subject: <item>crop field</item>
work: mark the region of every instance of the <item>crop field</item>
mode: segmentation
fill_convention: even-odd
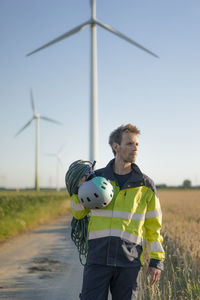
[[[139,300],[182,300],[186,299],[191,300],[195,299],[200,300],[200,190],[159,190],[158,192],[161,204],[163,215],[163,226],[162,233],[164,240],[163,245],[166,252],[165,269],[162,273],[160,281],[152,287],[149,286],[146,274],[148,262],[146,263],[140,275],[140,281]],[[38,192],[30,191],[18,191],[6,192],[0,191],[0,241],[17,234],[33,228],[36,224],[40,224],[60,215],[66,214],[69,209],[69,200],[65,191],[55,192],[57,191],[42,191]]]
[[[140,275],[140,286],[141,284],[139,300],[144,300],[148,299],[157,300],[166,300],[170,299],[175,300],[181,300],[186,299],[190,300],[195,299],[200,299],[200,190],[161,190],[158,192],[160,200],[163,214],[163,226],[162,233],[164,240],[163,246],[166,252],[165,269],[161,276],[159,283],[152,287],[149,287],[145,267],[144,268]]]

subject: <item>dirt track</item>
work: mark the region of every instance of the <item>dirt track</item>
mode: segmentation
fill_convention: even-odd
[[[0,244],[0,299],[14,299],[19,300],[23,299],[30,300],[36,299],[47,300],[74,300],[79,299],[79,294],[81,286],[83,268],[79,262],[78,253],[70,237],[70,226],[71,216],[64,216],[52,221],[50,224],[40,226],[33,231],[19,236],[10,240],[6,243]]]

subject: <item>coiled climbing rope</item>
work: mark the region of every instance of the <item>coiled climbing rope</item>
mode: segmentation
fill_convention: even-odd
[[[79,182],[83,177],[88,175],[93,167],[94,165],[95,164],[89,161],[77,160],[70,165],[68,170],[65,176],[65,179],[66,187],[70,195],[70,196],[74,193],[75,193]]]
[[[77,160],[70,165],[65,177],[65,181],[67,190],[70,195],[70,197],[73,193],[77,193],[78,189],[78,185],[80,181],[83,177],[87,178],[89,174],[93,174],[93,169],[96,162],[94,161],[93,163],[89,161]],[[84,265],[82,258],[85,257],[85,260],[86,259],[88,247],[87,244],[87,237],[88,229],[89,217],[87,216],[82,219],[78,220],[73,217],[71,223],[71,238],[78,250],[79,254],[79,259],[81,264]]]
[[[78,220],[73,217],[71,223],[71,238],[78,250],[79,254],[79,259],[81,264],[84,265],[83,260],[83,256],[85,261],[86,258],[88,249],[87,241],[88,225],[89,221],[89,217],[87,216],[82,219]]]

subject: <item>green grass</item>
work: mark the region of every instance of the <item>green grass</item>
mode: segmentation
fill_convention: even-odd
[[[68,195],[66,191],[41,191],[37,192],[33,191],[0,191],[0,242],[5,240],[20,233],[31,229],[37,225],[44,223],[57,216],[66,214],[69,209],[69,202]]]

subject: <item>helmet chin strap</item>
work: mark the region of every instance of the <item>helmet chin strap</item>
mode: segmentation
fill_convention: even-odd
[[[91,168],[93,170],[96,163],[95,159],[94,161]]]
[[[94,172],[94,167],[96,163],[95,159],[94,162],[93,162],[91,167],[90,170],[87,171],[85,175],[85,180],[86,182],[88,178],[89,178],[92,174],[94,178],[96,176]]]

